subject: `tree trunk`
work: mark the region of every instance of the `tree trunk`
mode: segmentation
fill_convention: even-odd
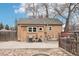
[[[69,31],[70,23],[69,25],[70,21],[69,23],[70,17],[72,12],[71,7],[72,4],[70,3],[68,11],[68,15],[66,19],[66,24],[64,30],[64,32],[69,32],[70,30]]]
[[[66,20],[66,24],[64,30],[64,32],[69,32],[70,30],[69,29],[70,23],[69,25],[70,21],[69,23],[71,12],[69,10],[68,18]]]
[[[66,24],[64,30],[64,32],[69,32],[69,18],[66,19]]]
[[[33,2],[33,18],[35,18],[35,6]]]
[[[48,5],[45,3],[44,5],[46,9],[46,18],[48,18]]]
[[[48,19],[48,8],[46,4],[46,16]]]

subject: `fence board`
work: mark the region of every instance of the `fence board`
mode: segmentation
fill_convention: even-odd
[[[0,41],[10,41],[17,40],[17,36],[16,31],[0,31]]]

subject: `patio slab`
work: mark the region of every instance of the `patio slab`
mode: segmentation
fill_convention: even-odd
[[[58,41],[54,41],[46,42],[39,42],[41,43],[36,42],[30,43],[26,42],[22,42],[12,41],[9,41],[5,42],[0,42],[0,49],[13,49],[17,48],[15,49],[20,48],[58,48]]]

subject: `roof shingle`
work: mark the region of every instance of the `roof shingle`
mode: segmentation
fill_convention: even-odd
[[[37,18],[29,19],[25,19],[27,18],[23,19],[19,19],[17,22],[17,24],[62,24],[62,22],[60,20],[51,18],[43,18],[35,19]]]

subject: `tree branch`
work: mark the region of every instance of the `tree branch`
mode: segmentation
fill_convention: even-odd
[[[55,11],[62,17],[66,19],[66,17],[64,17],[55,7]]]
[[[76,8],[77,4],[75,4],[71,11],[71,12]]]

